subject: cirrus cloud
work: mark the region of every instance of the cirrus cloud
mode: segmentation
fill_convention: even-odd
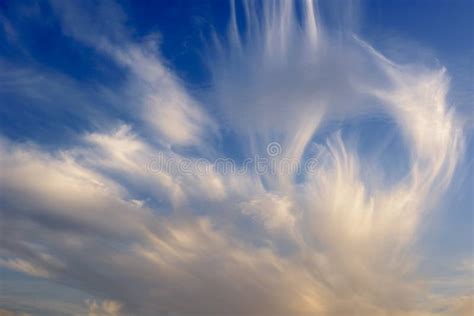
[[[224,41],[215,35],[215,56],[209,63],[213,78],[209,99],[214,101],[217,116],[191,95],[150,43],[136,43],[125,27],[123,11],[113,2],[102,2],[92,14],[79,4],[51,1],[51,7],[60,20],[63,33],[105,55],[128,70],[126,87],[131,91],[123,107],[133,120],[78,134],[75,145],[49,150],[33,143],[21,143],[3,137],[0,144],[2,233],[0,266],[79,289],[104,301],[86,300],[89,315],[168,315],[315,315],[438,315],[450,310],[468,314],[473,304],[468,296],[438,297],[431,292],[417,268],[418,257],[414,250],[423,217],[434,207],[450,184],[464,148],[463,122],[446,102],[450,82],[445,69],[432,69],[417,65],[398,65],[353,34],[345,34],[342,43],[333,39],[321,20],[312,1],[300,3],[270,1],[257,8],[251,1],[241,7],[244,17],[239,16],[233,4],[228,35]],[[245,154],[268,156],[267,145],[276,141],[283,150],[273,159],[290,159],[300,162],[312,158],[311,146],[319,148],[317,172],[297,177],[294,173],[226,174],[213,169],[207,173],[150,172],[148,165],[157,154],[179,161],[226,157],[214,140],[218,137],[224,120],[236,135]],[[381,114],[394,122],[406,151],[407,172],[389,184],[378,181],[383,170],[373,169],[369,175],[362,173],[371,163],[342,132],[325,132],[335,122],[342,122]],[[245,33],[236,23],[242,17],[246,22]]]

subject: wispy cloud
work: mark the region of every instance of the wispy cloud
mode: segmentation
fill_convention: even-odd
[[[449,186],[464,148],[463,122],[446,102],[449,80],[446,69],[432,69],[419,65],[398,65],[352,33],[334,40],[321,21],[312,0],[300,3],[269,1],[257,7],[251,2],[232,6],[228,35],[224,40],[215,33],[214,54],[208,62],[214,79],[208,92],[219,116],[191,95],[156,50],[156,43],[133,41],[120,6],[106,0],[99,5],[52,1],[51,5],[60,20],[63,33],[91,47],[127,69],[126,91],[113,92],[114,101],[126,95],[121,109],[130,116],[130,122],[113,122],[78,134],[73,145],[52,150],[33,143],[19,143],[5,137],[0,141],[2,233],[0,266],[83,290],[98,299],[85,302],[90,315],[155,315],[163,313],[217,315],[349,315],[438,315],[452,311],[467,315],[472,311],[472,298],[467,296],[435,297],[417,271],[418,255],[413,251],[425,214],[434,207]],[[205,173],[150,172],[149,164],[159,154],[178,163],[204,158],[227,158],[216,144],[226,121],[246,155],[301,162],[315,157],[312,147],[318,147],[317,172],[299,178],[292,172],[227,174],[215,170]],[[341,132],[326,132],[331,124],[379,114],[395,122],[408,153],[408,172],[388,185],[379,181],[382,170],[375,169],[369,177],[361,171],[374,166]],[[42,82],[3,88],[13,90],[28,87],[28,94],[51,95],[51,91],[41,91]],[[82,87],[65,82],[72,91],[90,96]],[[267,148],[272,142],[282,147],[275,157]],[[244,32],[237,24],[238,17],[246,20]],[[57,100],[69,100],[67,93],[59,93]]]

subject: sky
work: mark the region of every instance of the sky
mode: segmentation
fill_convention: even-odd
[[[472,315],[474,311],[474,242],[473,227],[474,165],[473,114],[474,2],[468,0],[252,1],[113,1],[0,1],[0,316],[31,315],[398,315]]]

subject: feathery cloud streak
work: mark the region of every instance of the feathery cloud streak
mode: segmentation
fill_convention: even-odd
[[[90,314],[127,314],[150,315],[173,313],[180,315],[348,315],[435,315],[455,310],[470,312],[471,297],[440,297],[429,290],[426,280],[418,272],[414,247],[424,218],[449,186],[464,149],[463,123],[446,101],[449,85],[446,68],[433,69],[420,65],[399,65],[350,32],[336,39],[321,21],[315,2],[268,1],[259,6],[251,2],[232,4],[227,38],[215,34],[211,56],[208,61],[213,83],[207,91],[212,107],[192,95],[163,60],[153,41],[137,42],[126,28],[126,17],[116,3],[105,1],[87,8],[70,2],[50,1],[55,15],[60,19],[63,34],[97,51],[127,70],[126,93],[112,90],[113,100],[123,100],[120,108],[131,120],[78,134],[75,145],[49,150],[33,143],[19,143],[4,137],[0,145],[3,237],[0,266],[83,290],[98,299],[85,302]],[[303,162],[318,155],[317,173],[298,175],[289,172],[226,174],[213,169],[208,173],[151,172],[147,167],[156,156],[171,157],[173,162],[227,158],[216,144],[226,127],[235,134],[245,156],[271,156],[267,145],[275,141],[283,150],[273,159]],[[407,154],[398,154],[409,166],[400,178],[381,181],[386,170],[374,167],[343,132],[326,133],[333,122],[343,122],[378,114],[392,121]],[[398,168],[398,162],[393,161],[385,168]],[[384,143],[383,134],[372,146]],[[88,120],[91,114],[86,111],[81,119]],[[72,90],[85,91],[74,84]]]

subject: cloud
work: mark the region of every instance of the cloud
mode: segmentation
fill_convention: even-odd
[[[100,303],[101,304],[97,303],[94,299],[93,301],[87,300],[86,303],[88,306],[89,310],[88,315],[91,316],[116,316],[120,314],[121,306],[121,304],[117,302],[113,301],[105,300]]]
[[[29,314],[20,313],[20,314],[13,312],[3,309],[0,309],[0,315],[3,316],[28,316]]]
[[[52,1],[52,6],[61,20],[63,33],[101,52],[129,70],[127,82],[138,107],[127,101],[129,113],[136,110],[147,128],[139,129],[136,123],[111,123],[104,128],[83,132],[70,147],[50,150],[37,144],[16,142],[5,138],[0,141],[2,234],[1,266],[82,290],[96,298],[85,302],[90,315],[164,314],[241,315],[437,315],[442,308],[466,312],[473,304],[461,296],[443,300],[433,296],[417,269],[417,256],[413,250],[423,218],[447,189],[463,150],[463,131],[461,121],[445,101],[449,86],[446,70],[395,64],[358,37],[345,36],[342,43],[333,40],[319,20],[311,1],[304,2],[302,20],[297,19],[293,2],[269,2],[264,4],[260,16],[250,2],[242,7],[248,25],[243,36],[236,25],[235,7],[231,19],[228,42],[216,41],[216,58],[212,60],[213,83],[209,98],[216,101],[216,109],[229,123],[248,155],[272,156],[266,151],[269,141],[278,142],[282,150],[275,160],[292,159],[300,163],[314,156],[308,149],[315,144],[319,150],[317,171],[297,179],[294,173],[258,174],[250,170],[244,174],[223,174],[204,161],[210,172],[175,173],[168,170],[150,170],[150,165],[158,156],[176,166],[185,162],[195,164],[201,157],[221,158],[223,154],[208,138],[217,136],[220,120],[211,116],[164,63],[154,47],[132,41],[119,6],[111,2],[103,2],[88,16],[88,5]],[[370,167],[370,161],[339,132],[321,132],[336,121],[347,122],[359,116],[367,119],[374,113],[383,113],[396,123],[408,152],[408,171],[388,187],[377,181],[377,177],[363,177],[363,170]],[[173,146],[192,147],[196,152],[179,151]]]
[[[36,267],[29,262],[21,259],[10,259],[6,260],[0,260],[0,266],[11,269],[28,274],[34,276],[41,277],[45,277],[45,278],[49,277],[49,273],[43,269],[41,268]]]
[[[90,16],[86,5],[65,4],[60,1],[51,1],[52,6],[62,23],[64,33],[96,49],[101,53],[107,55],[120,65],[126,67],[130,72],[129,84],[128,88],[132,90],[133,102],[129,111],[135,111],[137,105],[141,105],[139,118],[153,130],[158,141],[162,142],[166,145],[198,145],[206,135],[216,133],[216,125],[199,104],[186,91],[179,80],[164,64],[156,49],[157,43],[151,36],[146,43],[138,44],[131,41],[129,32],[123,26],[126,19],[121,9],[113,1],[103,1],[94,11],[96,16]]]

